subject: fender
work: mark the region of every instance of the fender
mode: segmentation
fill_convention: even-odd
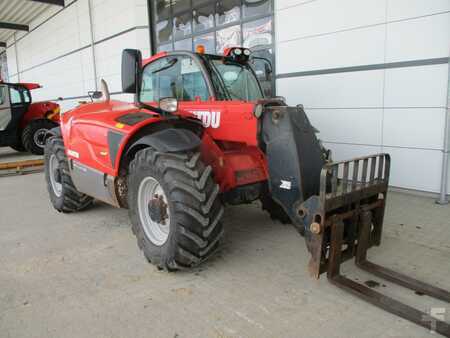
[[[62,138],[62,134],[61,127],[59,126],[54,128],[53,128],[47,131],[45,138],[45,140],[53,136]]]
[[[200,147],[201,141],[199,137],[191,131],[186,129],[182,129],[168,128],[142,137],[133,143],[129,148],[126,154],[133,154],[138,149],[145,147],[151,147],[160,152],[179,152],[193,150]]]

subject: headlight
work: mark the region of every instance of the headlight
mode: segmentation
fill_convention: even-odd
[[[254,109],[254,113],[253,111],[255,117],[259,119],[262,115],[263,111],[263,105],[261,104],[257,104]]]
[[[238,48],[237,48],[235,49],[234,50],[234,54],[238,56],[242,54],[242,50]]]

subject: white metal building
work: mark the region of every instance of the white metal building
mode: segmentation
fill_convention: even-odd
[[[274,62],[276,74],[273,85],[277,95],[285,96],[290,104],[303,103],[314,125],[321,130],[321,137],[337,159],[378,152],[389,152],[392,157],[391,185],[401,188],[436,193],[441,190],[445,138],[450,138],[449,132],[445,133],[446,121],[449,117],[450,0],[285,0],[157,0],[66,0],[64,6],[41,5],[30,20],[28,31],[12,31],[5,36],[6,49],[0,46],[1,60],[6,59],[9,81],[27,81],[40,83],[45,87],[34,94],[37,99],[61,99],[62,111],[75,107],[78,101],[85,100],[88,90],[94,90],[102,77],[108,82],[114,98],[132,99],[120,93],[120,57],[123,48],[140,48],[145,56],[157,51],[177,48],[190,49],[200,42],[212,50],[220,51],[227,44],[243,44],[271,57]],[[0,13],[6,8],[8,1],[0,1]],[[29,1],[22,0],[24,13]],[[450,187],[450,174],[446,179]]]

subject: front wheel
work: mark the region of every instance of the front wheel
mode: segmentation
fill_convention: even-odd
[[[223,234],[223,228],[220,221],[224,211],[223,206],[219,198],[219,186],[213,182],[211,175],[212,171],[210,166],[205,166],[200,159],[200,153],[162,153],[148,148],[138,152],[135,158],[130,164],[128,180],[128,195],[129,211],[133,231],[137,238],[138,244],[148,261],[161,268],[169,271],[192,267],[210,257]]]
[[[45,163],[45,176],[50,199],[55,209],[61,212],[68,213],[84,210],[93,203],[93,198],[78,191],[72,181],[69,170],[68,161],[65,152],[64,144],[62,139],[57,137],[52,137],[47,140],[44,159]]]
[[[25,149],[29,152],[36,155],[43,155],[47,136],[47,132],[51,129],[57,127],[56,123],[47,119],[38,119],[30,122],[24,129],[22,135],[22,142]]]

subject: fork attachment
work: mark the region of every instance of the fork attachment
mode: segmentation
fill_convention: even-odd
[[[340,274],[340,264],[355,257],[355,262],[358,267],[381,278],[415,291],[435,298],[450,303],[450,293],[445,290],[435,287],[371,262],[367,260],[367,250],[375,245],[380,245],[390,168],[390,159],[388,154],[379,154],[371,156],[358,158],[347,161],[329,163],[324,166],[321,172],[320,187],[320,193],[307,199],[300,207],[298,211],[305,227],[305,240],[311,255],[309,266],[310,273],[317,278],[326,271],[329,282],[385,310],[450,338],[450,323],[429,317],[430,315],[382,294],[364,285],[347,278]]]

